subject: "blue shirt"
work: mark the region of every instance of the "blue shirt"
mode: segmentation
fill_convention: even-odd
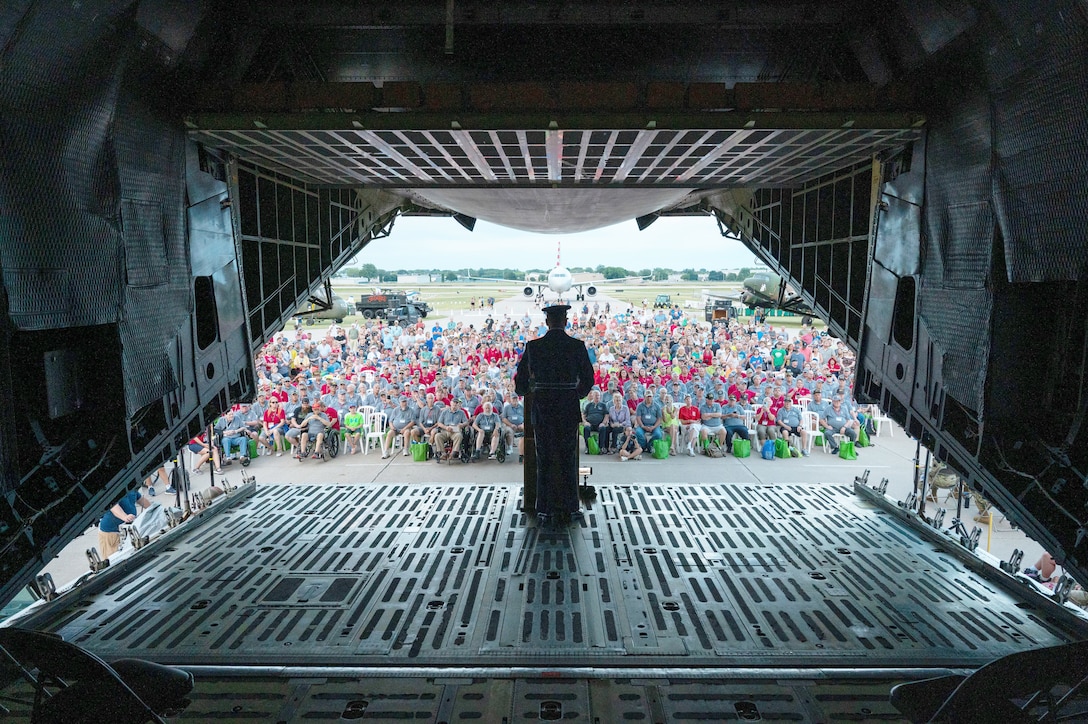
[[[744,408],[738,403],[733,403],[722,407],[721,411],[723,415],[728,414],[735,414],[740,416],[737,418],[722,418],[723,423],[727,426],[736,427],[745,427],[744,412]]]
[[[648,405],[644,401],[636,407],[635,414],[640,420],[644,426],[651,429],[655,429],[658,425],[662,412],[662,407],[655,402]]]
[[[119,532],[119,527],[124,521],[116,517],[110,509],[100,520],[99,528],[102,532],[111,533],[115,533]],[[134,490],[127,494],[117,503],[125,513],[135,515],[137,511],[137,502],[140,496],[139,490]]]
[[[723,423],[721,418],[717,417],[706,418],[702,416],[708,414],[720,413],[722,409],[719,403],[712,401],[704,401],[699,407],[700,412],[702,417],[701,421],[704,426],[710,428],[716,428],[721,427]]]

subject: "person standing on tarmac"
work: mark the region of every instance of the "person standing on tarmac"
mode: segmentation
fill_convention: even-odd
[[[119,530],[121,523],[132,523],[137,517],[138,508],[149,508],[152,502],[137,489],[128,493],[105,513],[101,519],[99,525],[98,542],[99,554],[102,559],[106,559],[120,549],[121,540]]]
[[[537,514],[540,524],[567,523],[580,513],[577,489],[578,457],[578,425],[581,418],[578,400],[588,394],[594,383],[593,369],[584,343],[567,335],[565,329],[569,305],[553,305],[543,309],[548,329],[545,335],[527,343],[514,377],[516,393],[523,395],[533,392],[533,401],[529,412],[534,430],[537,470]]]

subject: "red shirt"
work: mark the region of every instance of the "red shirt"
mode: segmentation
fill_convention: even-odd
[[[772,397],[770,408],[771,414],[776,417],[778,411],[784,406],[785,396],[777,398]]]
[[[282,423],[285,419],[285,413],[281,407],[278,406],[274,409],[270,408],[264,411],[263,416],[263,420],[268,426],[270,428]]]
[[[700,421],[701,415],[698,407],[694,405],[690,406],[682,406],[679,410],[678,417],[681,422],[688,421]]]
[[[756,419],[757,424],[764,425],[774,425],[776,421],[776,413],[772,413],[766,407],[760,407],[757,412]]]

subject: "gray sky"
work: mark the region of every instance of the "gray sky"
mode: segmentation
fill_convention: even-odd
[[[633,220],[595,231],[564,235],[535,234],[506,228],[479,221],[471,234],[450,218],[404,217],[397,219],[390,236],[370,243],[356,259],[356,263],[373,263],[379,268],[388,270],[426,268],[455,269],[467,266],[517,269],[552,268],[555,264],[557,242],[561,242],[561,262],[568,267],[620,266],[634,270],[659,266],[680,270],[684,268],[726,269],[752,265],[755,257],[739,242],[721,237],[712,217],[692,217],[662,218],[641,233]]]

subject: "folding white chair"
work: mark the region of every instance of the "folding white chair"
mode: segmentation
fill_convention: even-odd
[[[805,451],[811,453],[814,440],[816,435],[820,434],[819,425],[819,417],[816,412],[808,411],[802,412],[802,428],[807,434],[807,440],[805,443]]]
[[[894,427],[890,418],[879,411],[874,410],[873,415],[873,421],[876,428],[876,436],[880,436],[883,430],[887,430],[890,436],[894,436]]]
[[[385,440],[388,424],[385,412],[373,412],[366,419],[366,434],[364,440],[364,447],[363,451],[365,455],[369,453],[371,441],[376,441],[384,456],[386,453]]]
[[[751,409],[746,409],[744,412],[744,423],[749,432],[750,438],[753,441],[757,440],[757,429],[755,419],[755,412]]]

